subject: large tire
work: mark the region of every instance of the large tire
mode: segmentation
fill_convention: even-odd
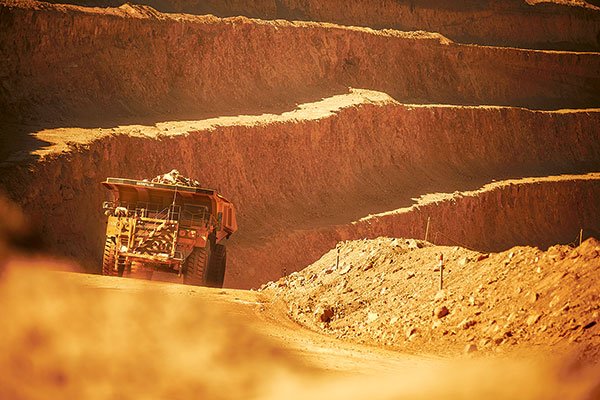
[[[114,270],[115,263],[116,249],[116,245],[112,238],[106,238],[106,239],[103,257],[102,275],[111,276],[117,276],[122,277],[124,271],[128,266],[127,260],[122,256],[119,257],[117,264],[117,271]]]
[[[187,284],[201,286],[206,284],[206,277],[208,260],[210,259],[210,246],[208,243],[205,248],[201,248],[197,247],[193,249],[191,253],[186,259],[184,267],[184,283]]]
[[[207,286],[212,287],[219,288],[223,287],[224,278],[226,266],[226,247],[220,244],[216,244],[210,258],[209,267],[207,273]]]
[[[103,257],[102,271],[102,275],[113,276],[117,276],[117,271],[114,270],[115,262],[115,251],[116,245],[112,239],[107,237],[106,239]]]

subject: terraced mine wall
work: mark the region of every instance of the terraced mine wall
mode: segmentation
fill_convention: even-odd
[[[430,222],[429,240],[439,244],[471,248],[484,252],[505,250],[516,245],[536,245],[544,249],[557,243],[578,244],[577,236],[582,228],[587,236],[598,236],[600,224],[600,173],[586,175],[566,176],[506,181],[486,186],[476,191],[448,194],[435,201],[423,201],[416,205],[360,220],[353,223],[285,233],[267,242],[262,247],[242,246],[236,248],[236,262],[245,268],[234,268],[228,277],[228,283],[234,286],[255,287],[301,269],[315,261],[341,241],[360,239],[372,239],[380,236],[414,238],[425,238],[428,218]],[[250,264],[238,260],[254,260]],[[433,268],[436,260],[431,260]]]
[[[100,183],[106,176],[150,177],[174,168],[201,181],[206,187],[216,187],[238,206],[240,230],[230,241],[230,268],[225,283],[230,286],[251,287],[300,268],[317,259],[335,240],[376,235],[423,235],[425,214],[432,216],[437,231],[462,244],[482,250],[498,249],[518,244],[546,245],[576,235],[580,226],[598,227],[598,178],[575,188],[570,182],[511,187],[468,198],[449,201],[438,207],[432,204],[430,212],[421,211],[370,219],[368,223],[351,224],[367,215],[412,206],[415,197],[429,193],[474,190],[488,182],[513,177],[598,171],[600,167],[600,142],[596,139],[600,118],[599,111],[544,112],[500,107],[413,106],[399,104],[383,95],[365,91],[365,99],[337,109],[330,104],[344,103],[344,96],[309,105],[300,110],[279,116],[234,118],[196,123],[205,126],[181,135],[164,131],[154,137],[136,137],[110,132],[85,145],[72,146],[70,151],[27,166],[6,166],[0,178],[0,186],[26,210],[56,253],[79,259],[91,272],[99,269],[105,224],[100,205],[105,195]]]
[[[600,53],[552,52],[460,45],[433,34],[370,30],[304,22],[260,21],[240,17],[229,19],[196,16],[164,15],[129,6],[102,11],[66,6],[47,6],[37,9],[2,4],[0,8],[2,27],[0,34],[0,108],[4,120],[26,123],[41,121],[48,126],[113,126],[125,123],[149,123],[162,120],[187,119],[243,113],[280,112],[298,104],[345,92],[348,86],[382,91],[403,102],[478,105],[482,104],[519,106],[541,109],[600,107]]]
[[[523,0],[485,1],[447,1],[443,0],[417,1],[382,0],[365,2],[361,0],[328,1],[312,0],[213,1],[195,0],[138,0],[133,3],[148,5],[162,12],[198,14],[211,14],[222,17],[243,16],[264,19],[280,19],[328,22],[352,26],[363,26],[379,29],[389,28],[406,31],[422,30],[440,33],[457,42],[526,48],[589,51],[600,51],[600,9],[596,8],[552,3],[529,4]],[[103,7],[116,7],[124,4],[123,0],[58,0],[54,2]]]
[[[410,1],[386,0],[368,4],[360,0],[343,1],[343,6],[335,2],[284,0],[278,9],[281,18],[331,22],[343,25],[368,26],[377,29],[389,28],[404,31],[422,30],[432,32],[438,32],[456,42],[526,48],[589,51],[600,51],[600,9],[568,6],[551,2],[531,5],[522,0],[502,1],[446,1],[442,0]]]
[[[339,240],[384,235],[423,237],[427,217],[432,219],[431,239],[437,243],[465,245],[483,251],[503,249],[518,244],[544,245],[573,241],[580,228],[598,232],[600,149],[598,138],[600,93],[600,53],[541,51],[456,44],[437,34],[365,29],[307,22],[261,21],[240,17],[221,19],[211,16],[165,15],[147,7],[126,5],[106,10],[15,0],[0,2],[0,188],[24,208],[55,254],[75,258],[90,272],[99,272],[105,225],[100,206],[105,194],[100,182],[110,175],[144,179],[176,168],[225,194],[238,206],[240,230],[229,242],[230,266],[225,280],[228,287],[252,287],[308,265]],[[431,15],[466,11],[477,16],[485,7],[472,2],[444,6],[431,1]],[[301,4],[313,14],[332,12],[329,3],[319,8],[309,0]],[[281,2],[276,13],[292,13],[292,3]],[[518,181],[481,188],[485,183],[523,177]],[[358,3],[348,2],[348,15],[360,15]],[[202,4],[223,8],[243,3],[231,2]],[[392,95],[366,90],[348,91],[348,87],[374,89]],[[369,25],[377,26],[376,15],[369,14]],[[414,18],[430,4],[421,2]],[[264,2],[253,2],[259,13]],[[515,106],[553,110],[533,111]]]

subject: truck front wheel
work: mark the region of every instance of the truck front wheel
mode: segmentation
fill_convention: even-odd
[[[115,271],[115,262],[116,264],[115,255],[115,250],[116,246],[112,238],[106,238],[103,256],[102,275],[113,276],[117,276],[117,271]]]
[[[205,248],[195,247],[185,261],[184,270],[184,283],[187,284],[200,286],[206,284],[206,274],[208,261],[210,257],[210,246],[208,243]]]

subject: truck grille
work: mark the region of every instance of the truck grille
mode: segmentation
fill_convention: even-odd
[[[159,255],[163,257],[167,256],[169,257],[173,256],[178,229],[178,223],[172,221],[148,219],[139,219],[136,224],[132,240],[130,252],[146,255]]]

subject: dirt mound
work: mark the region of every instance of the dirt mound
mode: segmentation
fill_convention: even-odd
[[[231,270],[228,281],[235,285],[239,282],[252,286],[287,275],[312,263],[339,241],[363,238],[374,238],[385,235],[412,237],[425,237],[428,219],[430,223],[429,237],[437,244],[462,245],[484,251],[501,251],[516,245],[536,244],[545,248],[557,242],[568,243],[576,241],[580,228],[584,227],[584,238],[600,233],[600,204],[596,201],[600,196],[600,177],[597,173],[581,176],[567,176],[503,181],[487,185],[477,191],[429,195],[412,206],[364,218],[350,223],[300,229],[275,235],[259,245],[239,243],[233,252],[242,267]]]
[[[171,12],[197,14],[212,14],[220,17],[243,16],[265,19],[281,19],[331,22],[344,25],[365,26],[377,29],[391,28],[401,30],[424,30],[441,33],[458,42],[543,49],[590,50],[598,51],[600,47],[597,35],[597,27],[600,20],[600,11],[583,1],[527,1],[521,0],[505,1],[455,1],[451,2],[435,0],[418,2],[383,0],[366,2],[359,0],[328,1],[310,0],[273,0],[249,1],[163,0],[135,0],[135,4],[147,4],[162,12]],[[68,3],[89,6],[114,7],[124,4],[123,0],[52,0],[53,3]]]
[[[343,242],[306,269],[265,285],[263,291],[287,303],[291,317],[305,326],[340,338],[408,350],[426,350],[433,353],[452,354],[467,350],[505,351],[519,345],[549,347],[556,351],[571,347],[572,343],[586,345],[589,358],[597,360],[600,352],[600,242],[590,238],[577,248],[554,246],[544,252],[536,248],[516,247],[502,253],[483,254],[458,247],[433,246],[419,241],[381,237],[373,240]],[[440,290],[439,255],[444,259],[443,290]]]

